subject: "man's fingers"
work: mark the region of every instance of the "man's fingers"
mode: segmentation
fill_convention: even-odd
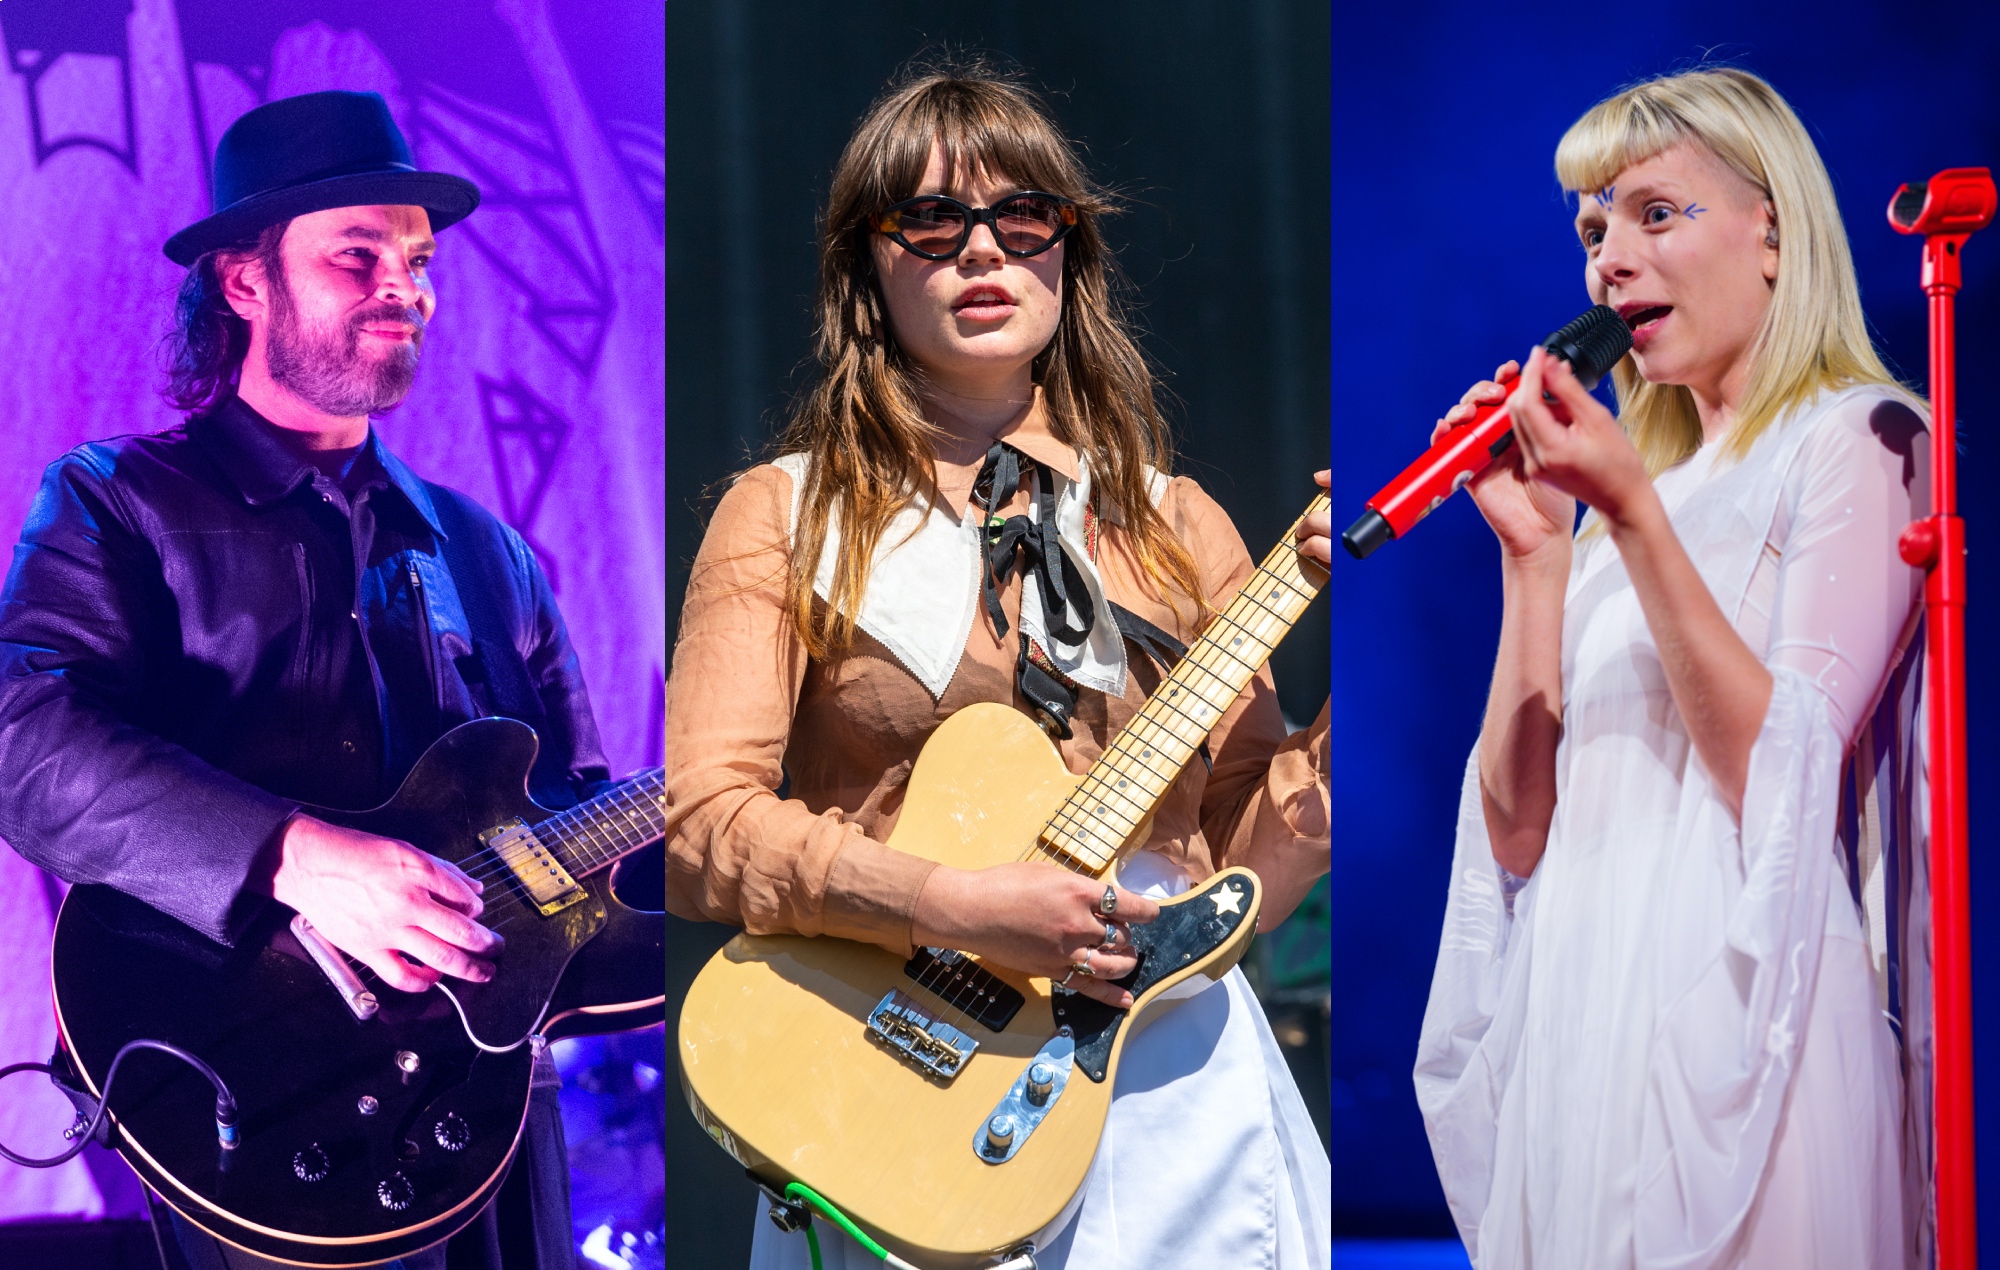
[[[456,864],[426,853],[425,858],[430,866],[427,880],[431,891],[443,901],[475,918],[483,912],[484,906],[480,894],[484,885],[471,877]]]
[[[433,969],[454,977],[480,983],[489,982],[495,973],[492,965],[440,939],[429,931],[419,927],[409,927],[403,933],[401,950]]]
[[[505,942],[501,936],[464,915],[444,906],[430,906],[416,913],[415,925],[451,945],[472,954],[489,957],[498,952]]]
[[[405,961],[394,950],[382,949],[373,954],[359,958],[387,985],[400,991],[419,993],[431,988],[439,976],[435,970]]]

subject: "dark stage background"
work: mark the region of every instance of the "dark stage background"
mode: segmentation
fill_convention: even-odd
[[[811,294],[815,272],[815,219],[841,147],[864,108],[906,58],[944,41],[1007,55],[1053,97],[1058,119],[1085,147],[1093,174],[1124,192],[1130,210],[1107,227],[1138,299],[1147,350],[1166,374],[1184,450],[1183,465],[1230,511],[1255,556],[1272,544],[1311,496],[1310,472],[1326,465],[1328,14],[1323,7],[1272,0],[1225,6],[1190,0],[1063,7],[996,2],[905,20],[886,7],[710,1],[668,6],[668,455],[668,641],[714,483],[761,455],[793,392],[810,381]],[[685,1114],[669,1123],[670,1224],[690,1266],[743,1265],[755,1192]],[[1267,1003],[1317,1115],[1324,1110],[1324,906],[1304,947],[1293,927],[1261,942]],[[1327,606],[1319,604],[1278,653],[1275,672],[1287,713],[1300,724],[1313,718],[1326,691]],[[669,954],[668,999],[678,1001],[704,958],[732,932],[716,925],[681,924]]]
[[[1354,509],[1419,449],[1434,419],[1467,385],[1586,307],[1581,256],[1551,167],[1556,140],[1579,113],[1629,80],[1678,68],[1710,52],[1768,77],[1802,115],[1832,172],[1860,272],[1864,305],[1892,365],[1921,389],[1927,372],[1925,310],[1918,283],[1919,246],[1888,229],[1884,211],[1895,186],[1946,167],[2000,162],[2000,38],[1990,5],[1839,2],[1755,6],[1695,0],[1681,5],[1563,9],[1467,2],[1344,7],[1333,26],[1331,254],[1336,509]],[[1336,766],[1338,912],[1332,1058],[1334,1195],[1344,1231],[1451,1235],[1412,1091],[1410,1071],[1441,923],[1460,771],[1476,732],[1499,621],[1497,548],[1469,500],[1457,500],[1404,542],[1334,571],[1331,595],[1335,727],[1355,742]],[[1984,1225],[1988,1250],[2000,1248],[2000,938],[2000,876],[1989,862],[2000,827],[2000,793],[1979,779],[1993,764],[2000,673],[1999,563],[1984,547],[2000,532],[2000,451],[1992,444],[2000,414],[2000,231],[1988,231],[1967,248],[1959,334],[1964,509],[1972,542],[1971,673],[1975,933]]]

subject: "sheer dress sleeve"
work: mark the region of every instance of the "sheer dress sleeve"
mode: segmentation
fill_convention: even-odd
[[[1767,666],[1797,671],[1824,698],[1834,729],[1850,745],[1889,672],[1922,589],[1922,574],[1901,560],[1896,543],[1904,526],[1929,509],[1928,436],[1922,419],[1903,402],[1867,397],[1841,407],[1800,455],[1802,470],[1794,498],[1786,499],[1777,544],[1780,551]]]

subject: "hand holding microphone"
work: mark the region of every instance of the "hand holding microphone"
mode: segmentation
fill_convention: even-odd
[[[1515,417],[1507,407],[1511,396],[1497,396],[1495,390],[1512,389],[1519,378],[1503,365],[1499,382],[1485,393],[1469,394],[1467,403],[1476,405],[1470,417],[1436,438],[1432,448],[1373,496],[1364,512],[1342,535],[1343,546],[1359,560],[1393,537],[1400,537],[1453,493],[1476,478],[1515,443]],[[1631,349],[1631,333],[1616,311],[1600,304],[1551,335],[1542,347],[1551,356],[1567,362],[1585,393]]]

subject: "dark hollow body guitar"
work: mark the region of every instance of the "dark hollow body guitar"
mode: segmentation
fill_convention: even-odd
[[[405,840],[485,880],[483,922],[506,937],[488,984],[447,979],[431,991],[407,995],[368,977],[375,1008],[353,1007],[291,928],[292,911],[272,902],[235,949],[225,948],[134,899],[103,886],[74,887],[59,914],[53,948],[53,990],[63,1048],[91,1095],[101,1096],[105,1070],[122,1045],[137,1038],[163,1039],[195,1053],[217,1069],[239,1104],[239,1146],[225,1153],[216,1140],[213,1087],[187,1064],[153,1050],[134,1051],[123,1063],[111,1096],[112,1142],[132,1167],[184,1217],[223,1240],[263,1256],[310,1266],[348,1266],[378,1261],[434,1245],[470,1222],[504,1178],[525,1120],[533,1055],[529,1038],[625,1030],[663,1020],[663,915],[637,893],[658,889],[658,842],[664,826],[663,774],[657,767],[576,808],[555,814],[531,801],[525,784],[539,741],[527,725],[491,717],[458,726],[427,750],[389,803],[365,812],[307,809],[330,822]]]

